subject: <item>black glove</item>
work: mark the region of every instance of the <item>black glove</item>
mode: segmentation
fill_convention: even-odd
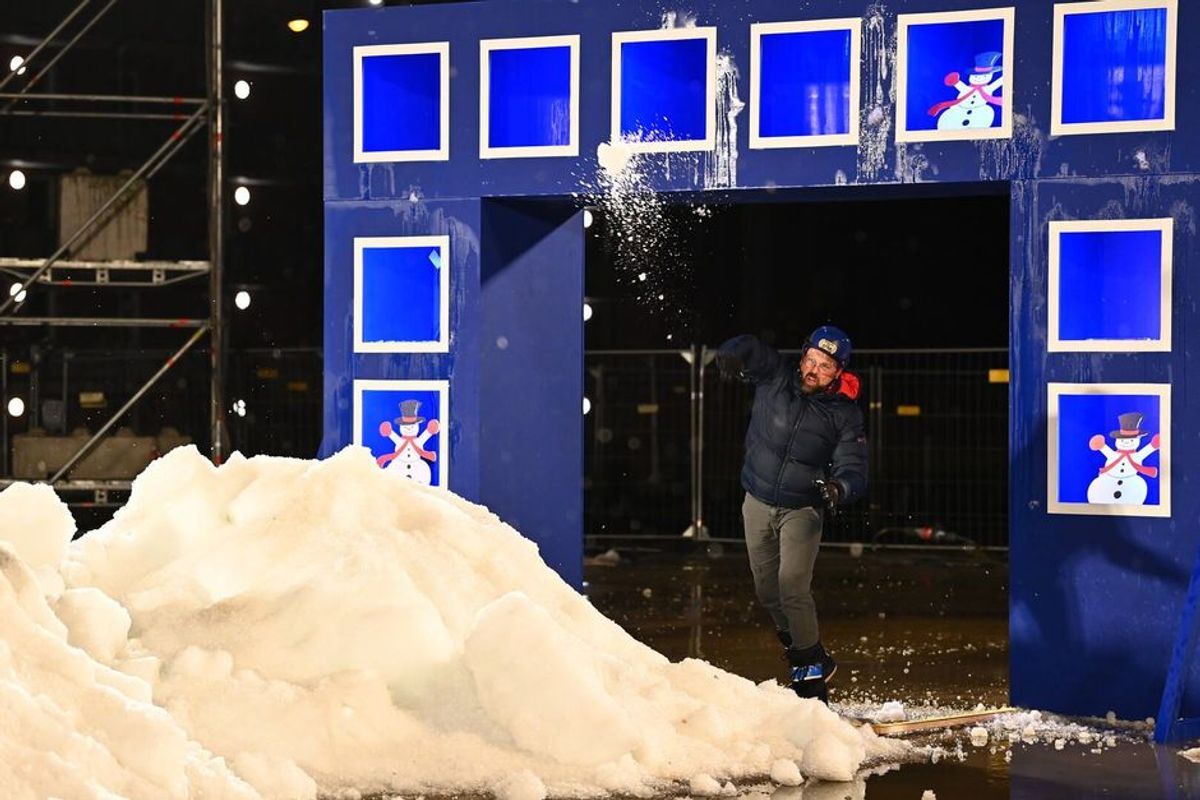
[[[740,380],[742,377],[742,371],[744,366],[740,358],[734,354],[718,351],[715,355],[713,363],[721,380],[728,381]]]
[[[819,492],[823,502],[831,509],[837,508],[842,498],[842,490],[839,484],[835,481],[830,481],[818,480],[813,482]]]

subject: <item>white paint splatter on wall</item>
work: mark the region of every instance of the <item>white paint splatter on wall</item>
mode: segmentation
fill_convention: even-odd
[[[902,183],[918,183],[922,181],[925,172],[930,170],[930,164],[926,155],[922,152],[923,148],[921,143],[896,143],[895,178]]]
[[[867,8],[863,18],[862,56],[863,60],[861,125],[858,152],[858,182],[876,182],[885,169],[887,152],[890,145],[895,101],[895,88],[892,77],[895,57],[895,42],[891,39],[886,21],[884,3],[877,1]]]
[[[975,143],[980,157],[980,179],[985,181],[1034,179],[1039,175],[1047,143],[1047,136],[1035,123],[1030,112],[1013,114],[1013,133],[1011,139],[980,140]]]
[[[740,99],[737,86],[739,71],[730,53],[722,52],[717,55],[716,117],[715,148],[711,153],[704,154],[703,187],[708,189],[734,187],[737,183],[738,146],[737,142],[738,126],[737,117],[745,109],[745,103]]]

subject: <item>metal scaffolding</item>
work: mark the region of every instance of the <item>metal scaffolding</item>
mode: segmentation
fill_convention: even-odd
[[[95,118],[151,120],[183,120],[155,152],[104,203],[47,258],[38,260],[0,258],[0,271],[13,275],[19,282],[0,303],[0,326],[160,327],[194,330],[187,340],[77,452],[47,482],[60,488],[90,489],[96,481],[63,481],[70,469],[88,455],[118,421],[206,332],[210,335],[211,371],[210,394],[211,457],[219,465],[225,458],[224,380],[225,358],[222,325],[222,292],[225,236],[224,191],[223,0],[205,0],[206,98],[93,94],[39,93],[30,91],[119,0],[106,0],[51,57],[47,49],[94,1],[81,0],[27,56],[20,67],[0,78],[0,116],[34,116],[48,118]],[[163,262],[91,261],[71,258],[73,246],[87,236],[96,234],[114,218],[108,212],[127,199],[179,152],[199,130],[208,129],[208,261]],[[209,313],[206,319],[167,319],[19,316],[27,291],[69,285],[128,287],[157,287],[205,275],[209,276]],[[103,106],[115,103],[144,108],[170,106],[171,111],[106,111]],[[77,104],[80,108],[42,110],[35,106],[44,102]],[[17,91],[3,91],[25,71],[34,71]],[[7,470],[9,453],[5,452],[3,462]]]

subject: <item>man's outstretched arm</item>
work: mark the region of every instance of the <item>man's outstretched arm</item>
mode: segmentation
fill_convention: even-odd
[[[716,359],[717,367],[725,378],[728,372],[740,373],[755,383],[761,383],[769,380],[779,368],[782,358],[778,351],[762,342],[754,335],[747,334],[734,337],[721,344],[717,351]]]

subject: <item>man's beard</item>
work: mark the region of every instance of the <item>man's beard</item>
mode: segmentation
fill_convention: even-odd
[[[807,395],[814,394],[822,390],[824,388],[820,385],[819,378],[815,379],[818,382],[810,384],[807,380],[807,376],[802,376],[800,384],[802,393]]]

